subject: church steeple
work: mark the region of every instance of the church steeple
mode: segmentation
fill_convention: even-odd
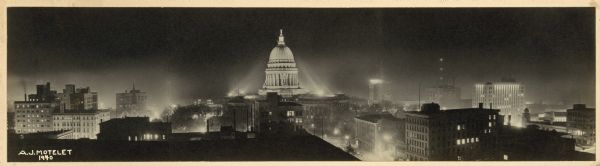
[[[278,40],[278,45],[285,45],[283,33],[283,31],[284,30],[280,29],[280,32]]]

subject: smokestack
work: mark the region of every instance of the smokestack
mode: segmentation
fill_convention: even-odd
[[[209,133],[210,131],[210,119],[208,118],[206,118],[206,122],[207,130],[206,129],[207,132],[205,133]]]
[[[24,80],[21,80],[21,82],[24,92],[24,101],[27,101],[27,91],[26,84]]]

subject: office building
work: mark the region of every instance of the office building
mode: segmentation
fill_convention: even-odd
[[[504,115],[504,125],[509,125],[520,127],[524,127],[521,123],[521,118],[522,112],[525,108],[525,103],[524,99],[525,93],[525,88],[521,83],[517,82],[513,79],[503,79],[499,82],[488,82],[483,84],[481,83],[475,84],[475,87],[473,97],[472,105],[475,109],[479,103],[483,103],[485,107],[489,106],[493,108],[491,109],[496,109],[500,110],[500,115]]]
[[[36,94],[25,95],[25,101],[15,101],[13,105],[15,109],[15,115],[14,122],[15,120],[15,125],[14,129],[17,134],[31,133],[53,131],[52,120],[52,112],[58,110],[58,106],[60,102],[57,99],[57,92],[50,89],[50,83],[45,84],[39,85],[36,86]]]
[[[385,114],[372,114],[359,116],[355,118],[355,136],[358,148],[357,150],[360,154],[367,155],[380,156],[379,160],[402,160],[406,159],[405,128],[404,119],[396,118],[390,114],[383,113]]]
[[[567,110],[567,132],[574,135],[577,145],[588,146],[595,145],[595,120],[596,117],[595,112],[595,108],[587,108],[585,104],[575,104],[572,108]]]
[[[497,138],[502,118],[499,114],[497,109],[484,109],[482,103],[476,108],[453,109],[447,110],[440,110],[440,105],[433,103],[429,104],[424,104],[419,112],[414,111],[406,112],[406,130],[407,158],[412,161],[435,160],[446,161],[469,160],[494,160],[498,158],[497,149]]]
[[[63,130],[72,132],[68,137],[61,137],[61,139],[79,139],[83,138],[92,139],[96,139],[96,135],[100,132],[99,124],[106,121],[110,120],[110,112],[107,110],[65,110],[67,111],[57,112],[52,115],[53,123],[52,121],[54,131],[59,131]]]
[[[135,89],[135,85],[133,85],[131,90],[127,91],[126,89],[124,93],[117,93],[116,96],[116,111],[117,117],[134,116],[148,116],[147,113],[147,97],[146,93],[139,90]]]

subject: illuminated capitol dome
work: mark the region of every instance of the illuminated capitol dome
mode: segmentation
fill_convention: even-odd
[[[259,95],[266,95],[267,92],[276,92],[283,96],[289,96],[306,93],[306,91],[300,87],[298,76],[298,69],[295,62],[294,57],[290,48],[285,45],[284,37],[281,29],[280,34],[277,42],[277,46],[272,49],[270,54],[269,59],[266,70],[265,69],[266,78],[264,83],[262,89],[259,90]]]

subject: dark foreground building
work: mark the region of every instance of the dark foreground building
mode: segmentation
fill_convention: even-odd
[[[584,146],[591,146],[595,145],[595,130],[596,132],[595,126],[596,122],[595,108],[587,108],[585,104],[575,104],[572,109],[567,109],[567,132],[573,134],[576,141],[577,145]]]
[[[150,122],[148,117],[126,117],[124,118],[116,119],[112,119],[108,121],[104,122],[100,124],[100,132],[98,135],[98,140],[112,140],[135,141],[165,141],[171,133],[171,124],[163,122]]]
[[[31,151],[32,149],[71,150],[71,155],[60,155],[53,156],[53,161],[172,161],[357,161],[358,159],[338,148],[326,142],[315,136],[310,135],[296,136],[284,138],[272,138],[250,139],[191,141],[119,141],[97,140],[75,141],[77,140],[39,140],[35,141],[17,140],[9,140],[8,149],[8,162],[31,161],[39,161],[38,156],[18,155],[21,150]]]
[[[499,135],[499,139],[501,139],[500,151],[502,154],[502,160],[519,161],[562,161],[585,160],[595,160],[595,154],[579,152],[575,151],[575,140],[569,134],[553,131],[541,130],[537,125],[530,125],[525,128],[519,128],[503,127],[502,131]]]
[[[406,112],[406,136],[408,160],[415,161],[429,160],[438,161],[469,160],[467,161],[482,160],[497,160],[498,156],[497,152],[498,130],[502,123],[498,110],[494,109],[484,109],[481,104],[476,108],[441,110],[438,104],[432,103],[423,105],[420,112]]]

